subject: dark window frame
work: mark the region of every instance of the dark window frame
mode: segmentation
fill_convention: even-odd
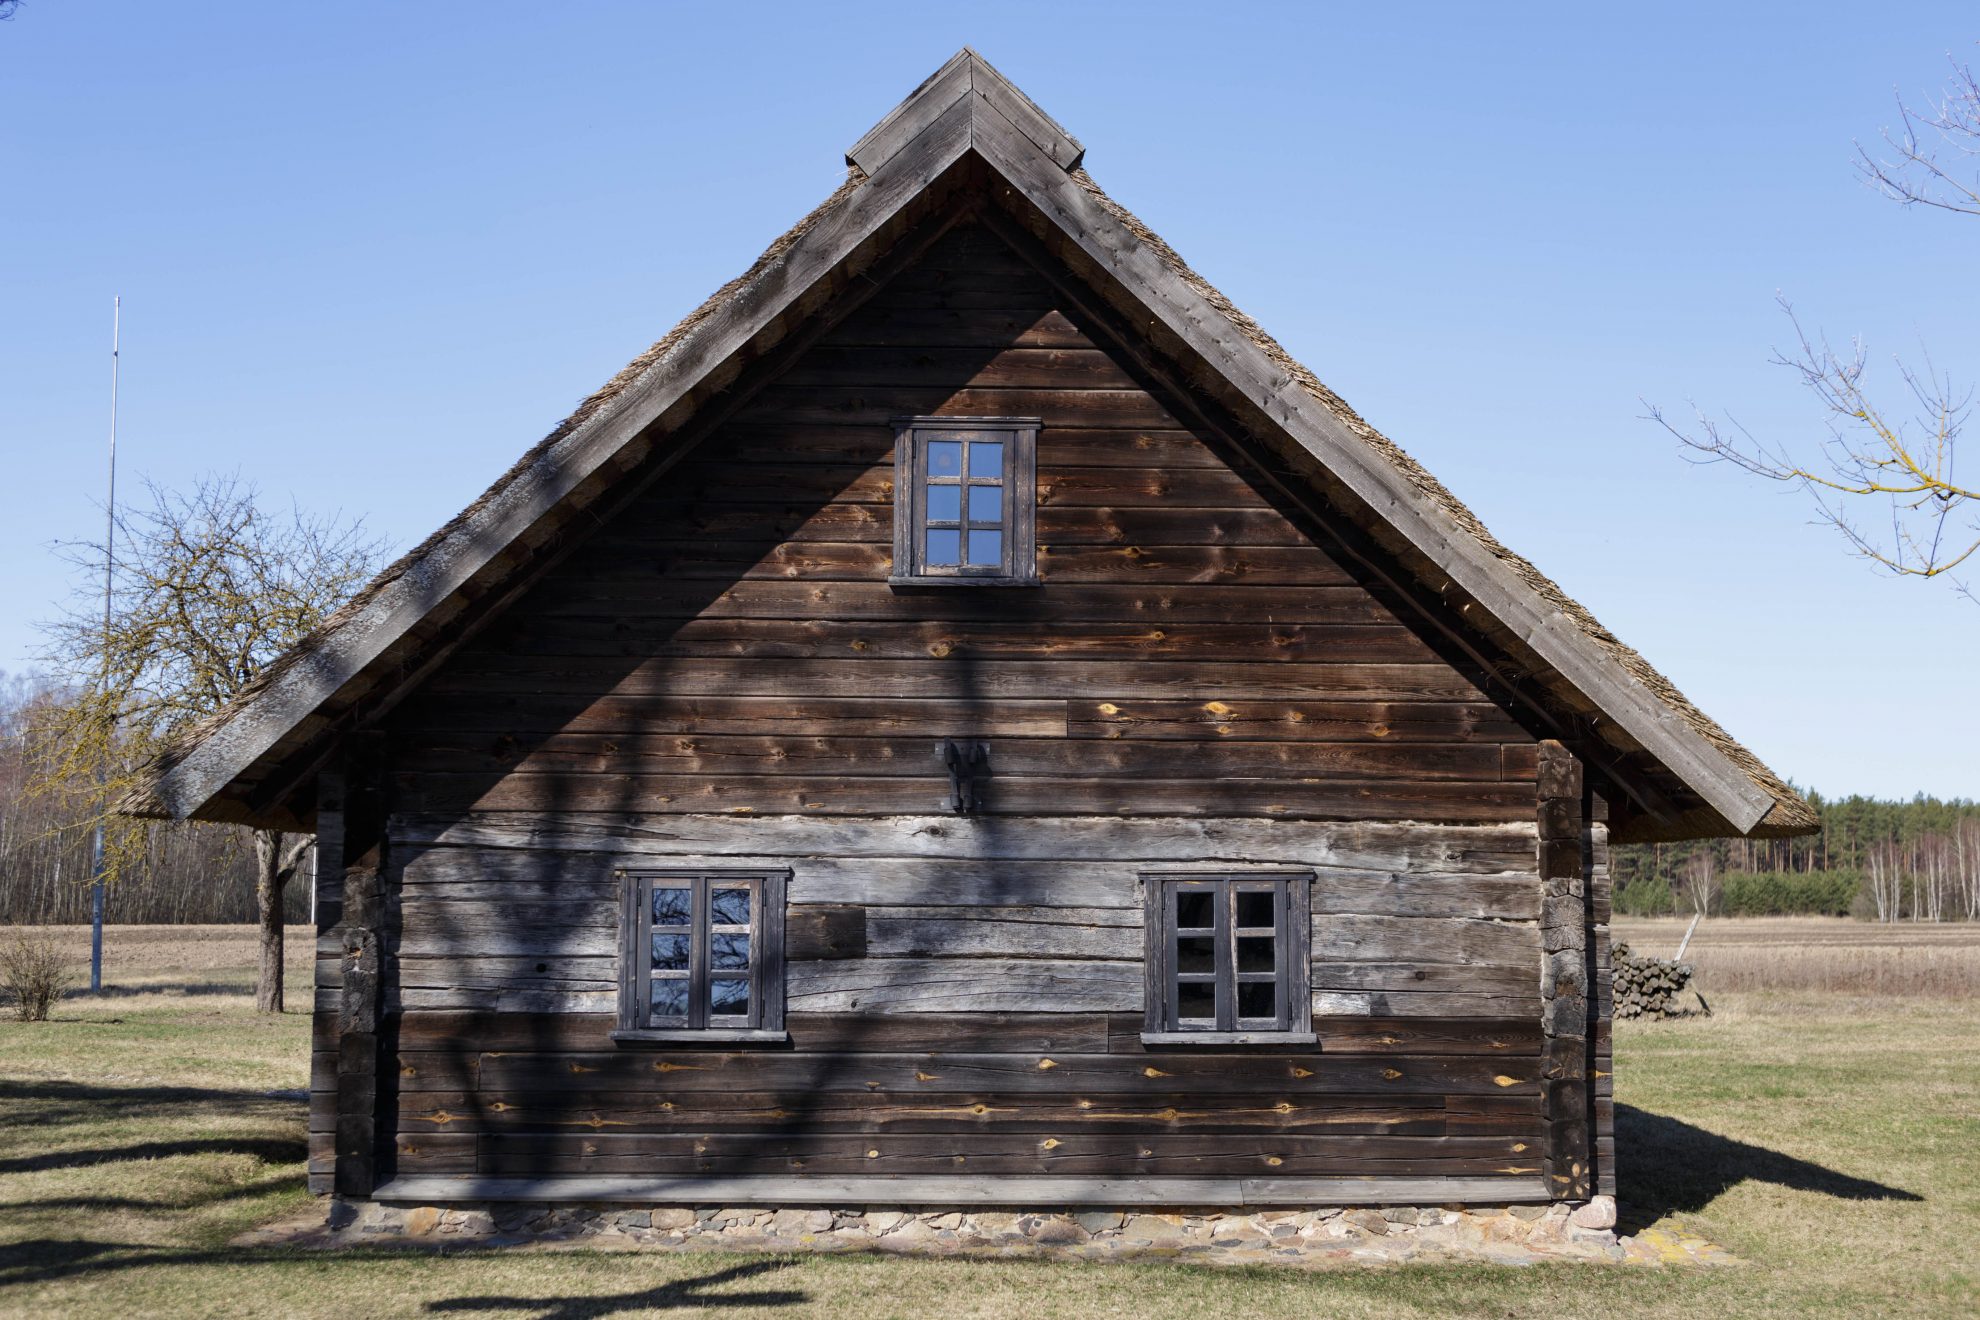
[[[622,1043],[772,1043],[786,1041],[785,905],[791,871],[779,868],[709,868],[627,867],[617,871],[621,882],[618,1015],[612,1038]],[[691,891],[690,919],[686,923],[690,952],[688,982],[688,1012],[677,1019],[655,1019],[651,1014],[652,890],[680,881]],[[749,968],[738,977],[711,967],[713,930],[711,889],[746,886],[752,893]],[[718,1015],[711,1010],[713,980],[747,979],[750,1010],[746,1015]]]
[[[1261,871],[1165,871],[1140,873],[1144,894],[1145,973],[1143,1042],[1150,1044],[1309,1044],[1316,1040],[1311,1021],[1311,872]],[[1238,941],[1266,931],[1266,926],[1237,924],[1238,895],[1263,892],[1272,895],[1273,970],[1269,973],[1245,970],[1239,965]],[[1179,932],[1203,930],[1212,943],[1213,963],[1211,972],[1184,972],[1177,963]],[[1272,1018],[1242,1016],[1239,1011],[1240,985],[1267,982],[1276,986]],[[1181,986],[1186,983],[1212,985],[1215,1006],[1212,1018],[1180,1017]],[[1182,894],[1210,894],[1211,926],[1179,926],[1177,909]]]
[[[894,557],[889,582],[895,586],[1032,586],[1038,584],[1036,544],[1036,440],[1043,421],[1035,417],[948,417],[918,416],[895,418]],[[990,529],[989,522],[970,523],[967,491],[972,484],[1001,487],[1001,555],[996,565],[940,565],[927,563],[927,493],[931,484],[960,486],[958,519],[959,561],[965,560],[968,528]],[[933,440],[998,441],[1005,445],[999,481],[971,477],[966,459],[956,480],[932,479],[927,469],[928,444]]]

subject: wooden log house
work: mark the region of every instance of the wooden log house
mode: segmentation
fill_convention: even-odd
[[[1806,833],[1815,820],[1793,791],[1270,339],[1086,174],[1081,145],[976,54],[965,49],[850,148],[844,185],[537,445],[472,506],[384,573],[232,706],[172,747],[128,810],[316,831],[320,904],[309,1169],[314,1190],[381,1201],[1214,1207],[1582,1200],[1613,1190],[1607,860],[1610,841]]]

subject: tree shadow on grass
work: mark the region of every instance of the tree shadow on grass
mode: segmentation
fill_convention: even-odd
[[[59,1081],[0,1082],[0,1106],[21,1106],[19,1120],[44,1126],[107,1121],[162,1114],[175,1109],[190,1113],[207,1112],[241,1118],[294,1119],[307,1099],[260,1090],[163,1085],[105,1086]]]
[[[1722,1136],[1666,1116],[1619,1104],[1616,1109],[1619,1233],[1633,1233],[1672,1213],[1699,1211],[1738,1184],[1753,1180],[1853,1201],[1921,1202],[1924,1198],[1912,1192],[1857,1177],[1769,1149]]]
[[[791,1289],[732,1293],[708,1293],[707,1288],[788,1267],[789,1261],[764,1261],[737,1265],[695,1278],[684,1279],[633,1292],[592,1296],[566,1296],[531,1298],[511,1296],[461,1297],[426,1303],[428,1313],[527,1313],[531,1320],[589,1320],[616,1315],[678,1309],[785,1306],[800,1305],[809,1300],[807,1293]]]
[[[732,1293],[708,1291],[712,1288],[792,1266],[791,1260],[745,1262],[696,1277],[681,1279],[634,1291],[588,1296],[557,1295],[538,1297],[487,1295],[447,1298],[426,1303],[427,1314],[512,1315],[532,1320],[602,1320],[606,1317],[670,1310],[696,1311],[729,1308],[802,1306],[811,1298],[798,1289],[765,1289]],[[193,1266],[225,1270],[303,1264],[304,1258],[292,1252],[232,1249],[200,1250],[67,1238],[44,1238],[0,1245],[0,1288],[110,1274],[134,1269]],[[342,1253],[348,1258],[380,1258],[371,1252]]]
[[[0,1159],[0,1175],[80,1168],[138,1160],[149,1160],[188,1155],[223,1154],[251,1155],[268,1164],[302,1163],[307,1157],[306,1144],[301,1139],[232,1137],[134,1143],[129,1145],[77,1150],[57,1150],[14,1159]]]
[[[244,995],[254,993],[255,985],[251,978],[164,981],[121,985],[107,985],[95,991],[75,990],[62,997],[65,1004],[81,1004],[154,995],[177,995],[190,997]]]

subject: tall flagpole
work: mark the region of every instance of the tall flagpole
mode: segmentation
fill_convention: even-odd
[[[114,572],[115,491],[120,340],[121,296],[113,297],[113,332],[105,554],[101,675],[106,697],[108,689]],[[102,990],[102,948],[105,899],[106,844],[104,816],[98,814],[92,840],[92,888],[91,993]],[[105,731],[98,771],[99,789],[99,813],[108,812],[109,768],[114,725]]]

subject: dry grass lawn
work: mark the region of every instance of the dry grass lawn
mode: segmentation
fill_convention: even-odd
[[[1537,1268],[1433,1267],[1323,1274],[1142,1264],[1085,1265],[878,1258],[507,1252],[326,1254],[230,1248],[240,1230],[301,1209],[306,1018],[257,1019],[247,993],[253,946],[249,931],[112,930],[108,960],[114,995],[66,1001],[51,1024],[0,1023],[0,1314],[30,1316],[484,1316],[548,1320],[648,1316],[1073,1317],[1424,1316],[1561,1317],[1859,1315],[1949,1316],[1980,1313],[1980,1027],[1973,998],[1804,989],[1859,944],[1833,942],[1865,927],[1821,922],[1738,941],[1731,922],[1693,945],[1715,1016],[1665,1024],[1624,1024],[1618,1033],[1621,1177],[1632,1224],[1678,1224],[1726,1244],[1750,1264],[1714,1271],[1557,1265]],[[1631,929],[1643,949],[1669,954],[1676,935]],[[1720,976],[1758,977],[1771,967],[1782,983],[1722,986]],[[1903,942],[1886,947],[1895,965],[1924,951]]]

